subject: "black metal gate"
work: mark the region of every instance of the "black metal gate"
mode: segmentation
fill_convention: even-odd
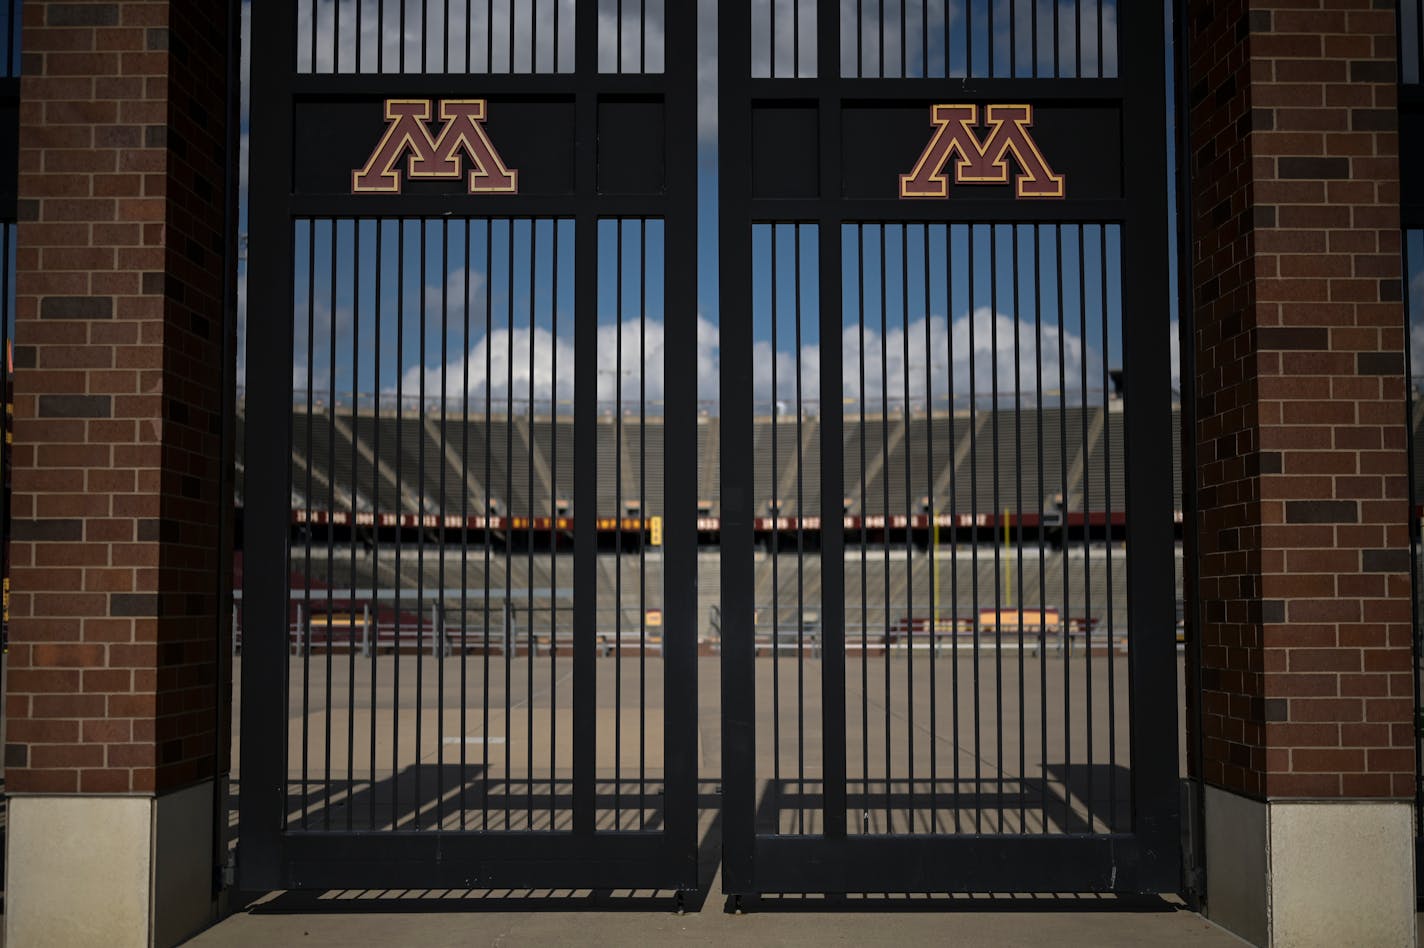
[[[254,4],[249,317],[242,500],[246,514],[243,604],[233,648],[241,653],[240,875],[244,887],[695,888],[696,876],[695,648],[696,558],[696,98],[694,5],[659,1],[307,0]]]
[[[1178,887],[1178,720],[1172,500],[1172,442],[1163,4],[1083,0],[1069,3],[797,0],[722,2],[719,24],[724,878],[726,892],[1160,892]]]

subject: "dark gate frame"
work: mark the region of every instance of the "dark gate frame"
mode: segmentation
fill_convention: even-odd
[[[1421,505],[1424,501],[1417,487],[1420,474],[1416,458],[1416,440],[1413,417],[1415,404],[1413,377],[1421,368],[1412,364],[1411,347],[1408,343],[1412,327],[1410,285],[1409,232],[1424,230],[1424,190],[1416,175],[1403,173],[1400,192],[1403,323],[1406,376],[1405,422],[1409,464],[1409,533],[1413,587],[1411,596],[1414,660],[1413,674],[1415,703],[1414,729],[1416,754],[1415,809],[1414,817],[1416,861],[1424,860],[1424,758],[1418,752],[1424,739],[1424,689],[1421,685],[1421,662],[1424,658],[1424,613],[1421,609],[1421,593],[1424,589],[1424,579],[1421,575]],[[1401,170],[1415,167],[1424,156],[1424,75],[1417,75],[1415,83],[1405,82],[1405,57],[1403,4],[1413,0],[1400,0],[1396,7],[1397,19],[1399,83],[1398,102]],[[1424,12],[1422,5],[1415,17],[1415,34],[1412,38],[1416,58],[1415,69],[1424,69],[1424,27],[1419,21]],[[1417,896],[1424,901],[1424,874],[1416,873]]]
[[[1119,79],[1009,79],[839,78],[841,0],[817,0],[817,78],[752,78],[750,5],[723,0],[719,13],[720,271],[721,275],[722,547],[723,879],[727,894],[897,892],[1165,892],[1179,889],[1179,785],[1171,479],[1153,475],[1163,457],[1171,457],[1168,195],[1163,4],[1118,3]],[[1123,332],[1128,544],[1134,550],[1128,577],[1130,635],[1132,832],[1100,835],[848,835],[843,570],[844,536],[833,527],[822,533],[822,620],[823,836],[757,834],[753,526],[752,264],[749,249],[753,224],[819,224],[819,338],[840,339],[842,316],[840,225],[854,222],[893,223],[1122,223]],[[1121,109],[1123,194],[1118,200],[917,202],[842,197],[842,115],[847,104],[909,102],[1032,103],[1048,108],[1085,103],[1115,104]],[[819,157],[804,173],[817,176],[819,198],[754,198],[752,116],[757,103],[814,107],[818,119],[796,151]],[[843,516],[842,367],[839,346],[821,345],[821,524],[840,524]],[[859,141],[845,148],[875,149],[880,143]]]
[[[294,221],[307,218],[364,219],[472,217],[573,218],[575,230],[575,456],[586,460],[596,453],[598,224],[602,218],[665,219],[666,416],[686,423],[666,425],[664,578],[667,603],[696,604],[696,372],[676,369],[696,366],[696,94],[696,8],[695,3],[666,4],[666,68],[663,74],[600,74],[597,3],[585,0],[575,5],[575,72],[536,74],[298,74],[296,3],[263,2],[252,7],[251,178],[249,284],[248,342],[253,376],[247,388],[245,523],[245,635],[242,716],[240,879],[244,889],[406,887],[455,888],[695,889],[698,884],[696,743],[680,736],[695,732],[697,699],[695,616],[691,608],[670,610],[665,617],[665,780],[662,832],[596,832],[595,627],[597,465],[577,464],[573,494],[575,588],[574,623],[573,827],[571,832],[293,831],[285,829],[288,652],[286,631],[289,573],[294,257]],[[295,115],[298,104],[372,102],[391,97],[452,97],[460,94],[574,103],[575,127],[544,129],[550,136],[573,135],[574,186],[569,195],[365,194],[298,194]],[[665,186],[659,195],[602,194],[599,184],[599,105],[610,101],[663,103]]]

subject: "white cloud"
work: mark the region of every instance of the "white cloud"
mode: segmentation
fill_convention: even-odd
[[[1032,322],[1019,322],[1020,347],[1014,352],[1014,318],[982,309],[954,320],[949,336],[943,317],[930,318],[930,383],[933,402],[943,406],[952,388],[956,404],[990,403],[996,377],[1000,404],[1015,400],[1015,370],[1019,399],[1035,400],[1041,371],[1044,398],[1051,403],[1063,392],[1078,393],[1085,364],[1089,390],[1103,385],[1101,355],[1068,331],[1063,335],[1064,380],[1059,383],[1059,335],[1055,326],[1045,326],[1037,344]],[[461,400],[467,390],[474,405],[482,406],[487,378],[496,411],[512,392],[517,411],[523,411],[530,394],[532,343],[534,400],[544,411],[552,397],[568,408],[575,394],[575,363],[571,327],[564,327],[556,340],[545,327],[498,328],[444,366],[443,388],[441,365],[408,366],[401,383],[405,393],[418,392],[422,371],[428,396]],[[617,352],[622,351],[622,396],[625,407],[637,408],[641,384],[652,410],[657,411],[666,391],[664,324],[647,319],[641,351],[638,319],[624,320],[620,348],[617,324],[602,324],[598,331],[598,400],[602,409],[611,408],[619,391]],[[820,399],[820,348],[814,343],[804,345],[799,353],[783,350],[776,352],[777,382],[775,394],[771,383],[772,348],[769,339],[756,341],[752,355],[754,399],[763,411],[774,401],[794,405],[796,362],[801,361],[803,402],[814,412]],[[701,401],[716,401],[720,355],[717,326],[698,316],[697,373]],[[884,337],[885,378],[892,408],[903,403],[905,387],[904,329],[895,326]],[[925,321],[910,323],[909,393],[912,406],[923,407],[926,400]],[[860,400],[861,338],[858,327],[847,327],[842,336],[843,398]],[[880,410],[882,338],[869,326],[865,333],[865,403]],[[973,385],[970,372],[971,328],[973,336]],[[996,355],[993,346],[995,326],[1000,344]]]
[[[533,398],[543,411],[552,397],[560,401],[566,411],[575,394],[575,358],[571,326],[562,327],[557,340],[546,327],[499,328],[476,340],[468,353],[456,356],[445,366],[442,390],[442,368],[437,364],[423,368],[426,391],[436,399],[443,390],[447,399],[462,399],[467,390],[473,405],[483,402],[487,378],[495,411],[512,395],[517,409],[523,411],[531,391],[531,344],[533,348]],[[598,326],[598,401],[603,408],[613,407],[620,392],[617,353],[622,352],[621,393],[625,408],[637,408],[642,387],[652,410],[657,411],[665,393],[665,336],[663,322],[647,319],[640,339],[640,322],[635,318],[623,321],[620,345],[618,324],[609,323]],[[697,366],[701,400],[715,399],[717,379],[718,348],[716,327],[699,316]],[[405,370],[401,385],[406,393],[418,391],[423,367],[412,366]],[[647,366],[645,375],[638,367]],[[465,390],[466,370],[469,382]]]
[[[974,312],[972,322],[968,314],[955,319],[947,334],[944,317],[929,318],[927,344],[925,319],[913,320],[908,327],[908,363],[905,328],[891,326],[882,338],[876,327],[866,326],[863,337],[858,325],[842,329],[842,397],[860,402],[863,388],[865,404],[879,409],[887,397],[891,407],[904,404],[907,383],[911,407],[923,407],[928,400],[943,405],[952,393],[956,404],[992,402],[996,386],[1000,403],[1035,399],[1041,381],[1044,397],[1051,401],[1064,391],[1079,392],[1085,363],[1090,390],[1103,385],[1102,357],[1069,331],[1062,336],[1064,376],[1059,382],[1059,333],[1055,326],[1045,325],[1037,342],[1032,321],[1018,322],[1019,347],[1014,349],[1015,318],[983,307]],[[754,359],[754,382],[757,400],[769,405],[772,400],[770,344],[759,342]],[[805,345],[801,353],[803,399],[820,397],[819,346]],[[791,352],[778,353],[775,401],[791,404],[795,396],[795,361]]]

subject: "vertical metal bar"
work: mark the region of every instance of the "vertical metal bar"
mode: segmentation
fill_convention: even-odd
[[[250,888],[274,888],[282,885],[282,832],[289,822],[290,634],[292,542],[291,508],[294,383],[292,373],[284,370],[246,395],[247,416],[267,419],[267,424],[245,427],[247,478],[244,487],[245,543],[268,554],[248,559],[243,573],[244,619],[247,628],[281,629],[281,635],[251,635],[243,644],[244,677],[240,727],[243,733],[268,735],[268,740],[243,742],[240,767],[244,778],[240,802],[244,835],[239,883]],[[249,224],[263,239],[253,243],[250,259],[250,302],[254,312],[287,313],[289,318],[254,320],[249,328],[248,347],[271,358],[273,365],[290,366],[294,363],[297,231],[290,215],[290,195],[274,187],[253,192]],[[252,116],[251,170],[260,179],[273,179],[289,166],[292,137],[292,103],[283,93],[293,69],[255,70],[251,83],[252,99],[263,104]],[[271,39],[264,47],[293,65],[297,63],[297,8],[291,4],[265,4],[252,11],[253,35]],[[13,71],[15,36],[9,46]]]
[[[822,765],[823,832],[827,839],[845,838],[847,828],[846,643],[844,476],[843,323],[843,229],[837,210],[825,206],[817,228],[819,381],[821,448],[821,623]],[[829,77],[840,73],[840,0],[817,0],[817,73]],[[820,168],[822,193],[830,193],[841,176],[839,115],[823,97],[820,127]]]
[[[793,224],[793,237],[795,324],[794,348],[795,370],[796,449],[797,613],[797,707],[798,711],[797,754],[797,789],[798,833],[805,834],[805,683],[804,660],[805,594],[804,574],[805,570],[804,447],[804,420],[802,352],[801,232],[803,224]]]
[[[987,77],[994,77],[996,70],[996,52],[997,40],[994,23],[995,19],[995,8],[999,0],[988,0],[987,7],[986,35],[987,57]]]
[[[486,30],[486,72],[494,73],[493,54],[494,49],[493,26],[494,0],[486,0],[486,14],[485,18]]]
[[[325,647],[324,762],[323,829],[330,830],[332,802],[332,777],[331,773],[333,728],[332,720],[334,628],[333,624],[335,539],[334,511],[335,507],[335,426],[337,331],[337,295],[338,273],[337,258],[338,226],[336,220],[330,220],[328,245],[330,277],[330,294],[328,306],[328,344],[327,465],[326,478],[327,482],[326,617]],[[307,458],[310,471],[315,459]],[[308,424],[314,426],[314,419],[309,417]]]
[[[1062,77],[1060,50],[1061,45],[1059,4],[1055,2],[1052,6],[1052,28],[1053,50],[1053,77]],[[1062,240],[1060,232],[1057,239]]]
[[[615,258],[616,278],[614,399],[615,403],[614,429],[615,487],[615,579],[614,650],[615,661],[614,742],[614,830],[622,830],[622,682],[623,556],[623,529],[624,525],[622,456],[624,444],[623,403],[623,336],[624,288],[623,284],[624,250],[623,243],[625,220],[616,220]],[[622,0],[619,0],[619,35],[620,41],[619,64],[621,73],[621,42]]]
[[[900,76],[905,77],[909,76],[908,67],[908,0],[898,0],[900,11]]]
[[[1084,224],[1078,223],[1078,287],[1080,326],[1080,336],[1085,350],[1080,359],[1080,388],[1082,448],[1083,453],[1082,500],[1084,519],[1082,539],[1083,545],[1083,580],[1085,641],[1086,645],[1084,663],[1086,690],[1085,713],[1087,808],[1087,828],[1090,833],[1094,830],[1093,769],[1093,694],[1092,653],[1094,624],[1091,575],[1091,526],[1089,470],[1092,460],[1089,454],[1089,414],[1088,373],[1086,349],[1087,333],[1086,233]]]
[[[425,460],[426,450],[425,418],[427,409],[426,392],[427,312],[424,286],[428,277],[426,237],[428,221],[418,220],[418,229],[418,331],[420,347],[417,378],[418,451],[416,460],[419,503],[416,536],[416,578],[417,590],[416,605],[417,627],[415,702],[415,742],[416,760],[413,768],[414,778],[414,829],[420,829],[423,804],[421,789],[422,777],[424,697],[425,583],[425,564],[427,492]],[[422,71],[425,64],[424,39],[424,8],[422,4]]]
[[[885,78],[885,58],[887,37],[886,24],[886,12],[885,7],[887,0],[877,0],[877,67],[876,78]]]
[[[921,0],[921,67],[919,72],[920,78],[929,78],[929,65],[930,53],[929,30],[930,26],[929,11],[930,0]],[[928,233],[926,229],[926,239],[928,239]]]
[[[1024,791],[1026,772],[1026,753],[1024,639],[1025,596],[1023,475],[1024,461],[1022,454],[1022,365],[1020,291],[1022,264],[1019,245],[1020,224],[1012,224],[1013,275],[1014,375],[1015,488],[1017,575],[1017,627],[1019,754],[1018,782],[1019,818],[1018,831],[1023,834],[1026,828],[1026,795]]]
[[[800,5],[803,0],[792,0],[792,78],[800,78],[800,29]],[[799,266],[799,259],[796,264]],[[799,509],[796,514],[799,515]]]
[[[402,74],[406,72],[406,38],[407,19],[406,0],[400,0],[399,6],[400,36],[398,71]],[[402,235],[402,244],[404,241],[404,235]]]
[[[334,0],[333,5],[332,49],[333,73],[340,73],[341,51],[342,44],[341,31],[341,16],[342,0]],[[331,631],[328,627],[328,637]]]
[[[1170,417],[1170,392],[1160,375],[1171,362],[1167,320],[1122,320],[1125,422],[1123,457],[1128,548],[1134,551],[1128,577],[1127,629],[1141,631],[1171,627],[1174,621],[1173,528],[1167,513],[1172,509],[1171,480],[1151,475],[1153,460],[1169,455],[1173,432],[1161,420]],[[1126,100],[1124,113],[1141,133],[1123,141],[1126,194],[1138,195],[1130,204],[1123,228],[1123,313],[1142,312],[1168,283],[1168,260],[1157,241],[1168,227],[1167,191],[1161,185],[1165,171],[1165,76],[1155,47],[1164,35],[1163,7],[1131,3],[1118,6],[1121,68]],[[1165,884],[1179,875],[1178,744],[1175,731],[1167,738],[1146,728],[1133,728],[1130,736],[1133,779],[1133,829],[1145,851],[1158,854],[1143,881]],[[1129,661],[1132,713],[1139,721],[1171,720],[1178,706],[1173,637],[1141,634],[1131,639]]]
[[[446,611],[446,552],[448,537],[446,527],[448,466],[448,396],[449,334],[450,220],[440,223],[440,251],[441,265],[440,288],[441,310],[440,340],[439,453],[440,476],[438,502],[439,527],[436,534],[439,543],[437,551],[439,575],[437,587],[438,621],[436,648],[437,661],[437,704],[436,827],[444,829],[445,717],[445,677],[448,640],[448,627]],[[448,0],[443,29],[449,33]]]
[[[869,808],[870,786],[869,758],[868,631],[869,626],[868,585],[868,536],[866,412],[865,321],[866,286],[866,268],[864,256],[866,224],[857,224],[857,260],[859,344],[859,386],[857,390],[860,412],[859,431],[860,464],[859,469],[861,534],[860,539],[861,613],[862,791],[862,831],[869,833]]]
[[[697,885],[698,794],[696,745],[683,737],[696,726],[698,704],[696,615],[691,606],[698,601],[697,560],[697,479],[693,464],[697,454],[697,374],[690,370],[697,358],[698,330],[696,319],[665,319],[664,353],[666,376],[663,466],[664,528],[662,604],[679,603],[677,615],[664,614],[663,649],[664,714],[670,726],[664,732],[664,795],[667,809],[663,832],[673,858],[672,884],[691,889]],[[663,276],[658,298],[664,313],[694,313],[698,283],[697,192],[697,56],[680,54],[696,48],[698,16],[695,4],[664,4],[663,9],[666,24],[664,48],[679,54],[663,58],[669,93],[669,198],[665,220],[657,229],[662,242]]]
[[[300,637],[303,668],[302,785],[302,829],[308,829],[310,772],[309,767],[310,733],[310,647],[311,643],[310,626],[313,513],[312,509],[313,445],[313,429],[315,318],[316,221],[310,219],[307,223],[308,243],[307,268],[307,296],[306,371],[305,379],[306,397],[306,442],[305,451],[306,481],[303,493],[303,505],[306,513],[304,529],[303,603],[298,633]]]
[[[886,646],[883,653],[885,793],[886,833],[893,833],[892,789],[891,672],[891,650],[890,623],[892,594],[890,546],[890,514],[889,433],[890,417],[888,375],[888,294],[889,268],[887,254],[886,230],[889,225],[883,223],[876,226],[879,245],[878,255],[880,300],[881,396],[881,456],[884,460],[881,474],[882,492],[882,526],[881,535],[883,570],[883,618],[886,636]]]
[[[1074,76],[1081,78],[1084,72],[1082,58],[1082,7],[1084,0],[1075,0],[1073,5],[1074,13],[1074,35],[1075,65]]]
[[[1108,754],[1109,758],[1108,783],[1109,806],[1106,828],[1109,833],[1117,830],[1116,773],[1116,731],[1114,655],[1116,648],[1115,643],[1112,538],[1113,511],[1112,494],[1112,441],[1109,411],[1111,380],[1109,373],[1110,359],[1110,339],[1107,295],[1109,291],[1107,225],[1102,225],[1100,231],[1101,288],[1101,322],[1103,345],[1102,381],[1103,387],[1104,435],[1104,518],[1107,536],[1106,567],[1107,592],[1106,597],[1108,720]]]
[[[526,582],[528,607],[526,677],[526,788],[527,828],[532,831],[534,827],[534,680],[537,649],[535,631],[534,587],[535,583],[535,443],[534,420],[535,415],[536,337],[536,280],[538,268],[538,221],[530,219],[529,227],[528,264],[529,268],[528,299],[528,399],[526,419],[526,438],[528,447],[527,502],[527,573]]]
[[[372,411],[372,446],[371,459],[372,481],[375,486],[373,527],[372,531],[373,595],[379,588],[381,498],[380,431],[381,351],[383,347],[384,299],[382,292],[382,279],[385,263],[383,236],[385,221],[377,218],[374,222],[374,316],[372,356],[373,362],[373,387],[376,393]],[[369,745],[370,767],[370,830],[377,829],[377,712],[378,663],[380,615],[380,600],[374,596],[373,638],[370,654],[370,724]],[[397,517],[399,513],[399,497],[397,493]],[[397,647],[394,662],[399,659]],[[393,784],[397,775],[392,773]]]
[[[1033,53],[1031,78],[1039,78],[1040,73],[1039,60],[1040,56],[1039,43],[1039,5],[1036,0],[1031,6],[1031,36]],[[1037,239],[1037,227],[1035,223],[1035,236]],[[1034,255],[1037,261],[1037,250]]]
[[[468,754],[468,668],[469,580],[468,576],[470,520],[470,399],[470,363],[473,353],[470,331],[472,246],[472,218],[464,221],[462,315],[463,319],[461,397],[462,402],[461,447],[461,510],[462,520],[460,562],[460,812],[459,830],[467,830]],[[468,5],[467,1],[467,33],[469,29]],[[486,744],[489,737],[486,733],[482,739]]]
[[[640,526],[645,527],[648,515],[646,450],[647,404],[646,389],[647,253],[646,249],[647,219],[640,218],[638,222],[639,232],[639,492],[639,506]],[[638,828],[642,831],[646,826],[646,653],[647,649],[646,552],[646,531],[641,529],[638,554],[639,574],[639,802]],[[643,13],[640,0],[640,23]]]
[[[396,519],[394,564],[395,587],[395,625],[392,709],[392,830],[400,828],[398,803],[400,780],[399,739],[400,725],[400,674],[403,639],[402,617],[404,584],[401,566],[402,542],[402,517],[398,509]],[[402,427],[404,414],[405,276],[406,220],[398,220],[397,225],[397,255],[396,330],[397,340],[395,452],[396,498],[403,497],[403,448]],[[402,24],[404,16],[402,0]]]
[[[951,38],[949,0],[941,0],[941,10],[943,41],[943,78],[950,78],[953,71],[951,67]]]
[[[623,0],[616,0],[616,67],[615,72],[623,74],[623,27],[624,13]]]
[[[993,518],[989,521],[997,526],[1001,510],[1000,479],[1000,410],[998,371],[999,353],[998,316],[998,291],[1000,276],[998,257],[999,227],[994,224],[989,226],[990,250],[990,331],[993,360],[991,367],[991,416]],[[996,535],[993,545],[995,589],[994,594],[995,609],[994,628],[995,637],[994,652],[995,669],[996,801],[999,834],[1004,832],[1003,685],[1002,674],[1002,618],[1005,604],[1001,595],[1001,548]]]
[[[596,166],[597,100],[586,92],[578,97],[575,104],[577,217],[575,222],[574,351],[575,364],[574,457],[577,462],[574,469],[574,613],[575,624],[573,698],[573,818],[575,835],[590,837],[595,829],[596,693],[595,641],[597,573],[597,470],[598,322],[594,303],[586,315],[579,301],[597,301],[599,289],[598,223],[593,202],[596,192]],[[575,69],[598,73],[599,22],[597,4],[586,2],[575,5]]]
[[[949,368],[946,379],[949,401],[948,463],[950,467],[949,481],[951,580],[951,610],[952,720],[954,735],[952,747],[953,793],[952,799],[955,833],[961,832],[960,777],[959,640],[958,550],[957,465],[958,449],[954,386],[953,276],[954,264],[954,234],[956,225],[946,224],[946,260],[947,364]],[[968,314],[968,318],[972,326],[973,308],[971,296]]]
[[[1060,477],[1061,503],[1060,552],[1063,576],[1062,611],[1060,618],[1060,647],[1063,655],[1064,811],[1063,833],[1072,832],[1072,818],[1070,785],[1072,761],[1071,732],[1072,711],[1070,670],[1072,649],[1070,613],[1071,593],[1068,551],[1071,498],[1068,480],[1067,414],[1068,398],[1066,387],[1064,294],[1063,279],[1063,254],[1064,224],[1054,227],[1056,247],[1057,336],[1060,448]]]
[[[549,565],[550,577],[550,642],[549,665],[550,723],[549,741],[550,779],[550,830],[557,830],[557,790],[558,624],[559,584],[558,579],[559,497],[558,461],[559,401],[558,397],[559,305],[559,274],[561,267],[559,232],[562,221],[555,217],[551,228],[550,357],[551,361],[550,380],[550,535]],[[557,72],[557,39],[555,45],[555,68]],[[554,19],[557,24],[558,6],[556,2]]]
[[[970,471],[972,507],[975,521],[971,528],[971,592],[973,607],[972,618],[973,678],[974,710],[973,714],[975,773],[975,832],[982,832],[982,750],[981,746],[980,617],[978,546],[978,515],[980,508],[978,489],[977,398],[977,379],[975,327],[977,298],[975,290],[976,280],[975,252],[978,241],[978,227],[971,224],[968,230],[968,295],[969,305],[968,330],[970,391],[969,395]]]
[[[354,764],[356,665],[356,629],[355,625],[357,578],[357,535],[358,455],[356,444],[357,416],[359,404],[361,296],[361,220],[352,221],[353,244],[352,285],[352,357],[351,366],[352,404],[351,497],[349,529],[350,547],[351,596],[348,604],[349,626],[347,691],[347,783],[346,819],[348,831],[354,828],[355,793]],[[333,403],[333,426],[336,407]]]
[[[1035,223],[1033,227],[1034,268],[1035,388],[1037,426],[1038,496],[1039,609],[1040,613],[1038,644],[1040,683],[1040,779],[1042,832],[1047,833],[1048,823],[1047,672],[1047,641],[1046,530],[1044,526],[1044,491],[1045,487],[1043,383],[1042,258],[1042,240],[1039,224]]]
[[[938,505],[936,497],[934,415],[932,315],[931,225],[926,222],[923,226],[923,282],[925,329],[925,380],[926,428],[926,481],[929,519],[931,588],[931,608],[929,666],[929,752],[930,762],[929,785],[930,790],[928,832],[938,832],[937,739],[937,668],[939,609],[938,591]],[[952,331],[952,318],[947,299],[946,312],[946,331]],[[951,444],[948,459],[953,464],[954,450]]]
[[[1017,28],[1016,17],[1018,0],[1009,0],[1009,29],[1008,33],[1009,43],[1009,77],[1017,77]]]
[[[692,888],[697,885],[698,794],[696,745],[683,737],[694,728],[697,716],[697,618],[692,606],[698,601],[696,512],[697,480],[693,464],[697,454],[697,376],[691,369],[697,358],[697,320],[665,318],[664,353],[665,372],[662,481],[665,515],[662,604],[678,603],[677,615],[664,615],[662,663],[665,717],[670,726],[664,731],[664,837],[670,849],[676,886]],[[662,4],[665,27],[664,49],[676,53],[662,58],[669,91],[669,197],[665,220],[655,228],[661,242],[663,275],[657,290],[663,313],[687,314],[695,310],[698,278],[697,199],[697,57],[684,54],[696,47],[698,18],[695,4]]]
[[[777,820],[776,833],[782,833],[781,819],[784,806],[784,797],[781,773],[781,727],[780,665],[779,658],[781,642],[779,617],[780,597],[780,502],[778,496],[778,443],[779,413],[777,401],[779,394],[777,364],[779,353],[778,316],[778,269],[777,249],[779,224],[763,225],[770,241],[769,256],[770,260],[771,412],[770,492],[772,521],[771,549],[772,677],[773,773],[773,800]]]
[[[856,78],[863,78],[866,73],[866,10],[864,6],[865,0],[856,0]]]
[[[483,275],[485,290],[485,332],[484,339],[485,361],[485,408],[483,420],[485,438],[484,451],[485,466],[483,483],[485,488],[484,507],[483,617],[482,672],[482,812],[481,831],[489,830],[490,747],[490,629],[491,613],[490,609],[493,517],[492,504],[492,434],[493,264],[493,221],[485,220],[485,265]],[[506,719],[505,731],[506,745],[508,740],[508,728]]]
[[[1104,0],[1097,0],[1097,78],[1103,78],[1105,74],[1104,62],[1105,58],[1104,41],[1104,21],[1103,6]]]
[[[511,218],[505,220],[506,274],[506,370],[504,430],[505,440],[503,455],[506,476],[503,502],[506,525],[504,532],[504,571],[505,581],[502,613],[505,618],[504,651],[504,722],[506,735],[504,761],[504,830],[512,830],[513,752],[511,736],[512,726],[513,659],[518,645],[514,637],[513,590],[514,497],[513,492],[513,427],[514,423],[513,378],[515,322],[514,296],[515,292],[515,220]],[[511,0],[510,12],[510,63],[513,70],[513,12]]]
[[[767,8],[768,24],[767,33],[768,63],[768,77],[777,79],[776,46],[776,0],[767,0]]]
[[[903,421],[906,430],[902,442],[905,446],[904,476],[906,520],[905,528],[907,631],[906,668],[906,708],[908,720],[905,731],[907,751],[907,796],[906,811],[908,832],[915,832],[915,779],[914,760],[915,732],[914,697],[914,635],[913,528],[912,451],[910,387],[911,362],[910,357],[909,264],[908,224],[899,225],[901,250],[901,285]]]
[[[965,0],[965,14],[964,19],[966,56],[965,77],[974,78],[973,65],[974,25],[973,21],[975,0]]]
[[[756,799],[755,747],[755,649],[752,609],[754,594],[752,486],[748,461],[754,453],[752,388],[754,379],[750,359],[724,359],[720,361],[721,406],[722,604],[722,719],[725,835],[723,867],[724,889],[731,894],[753,892],[755,883],[754,850]],[[750,173],[746,162],[731,157],[749,153],[751,134],[748,104],[751,50],[745,7],[729,3],[718,7],[720,216],[719,237],[722,314],[719,343],[731,352],[751,352],[753,343],[751,314],[752,256],[747,246],[750,228]],[[668,320],[670,330],[684,320]]]

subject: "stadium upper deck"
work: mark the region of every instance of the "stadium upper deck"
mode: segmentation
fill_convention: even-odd
[[[1105,406],[962,410],[861,415],[848,409],[844,427],[844,514],[849,518],[906,517],[913,526],[928,526],[928,516],[975,518],[981,523],[1054,521],[1061,508],[1069,520],[1121,522],[1125,509],[1122,401]],[[412,408],[308,409],[294,408],[292,508],[318,520],[366,515],[382,518],[445,515],[452,518],[573,517],[573,416],[546,413],[466,415]],[[808,530],[820,527],[820,423],[816,415],[767,415],[755,421],[756,515],[767,520],[806,516]],[[598,416],[598,518],[646,518],[663,514],[663,417]],[[704,532],[715,532],[719,524],[720,418],[706,413],[699,417],[698,497]],[[1173,481],[1175,509],[1180,510],[1181,460],[1176,446],[1172,457],[1160,459]],[[245,412],[239,407],[238,502],[241,506]]]

